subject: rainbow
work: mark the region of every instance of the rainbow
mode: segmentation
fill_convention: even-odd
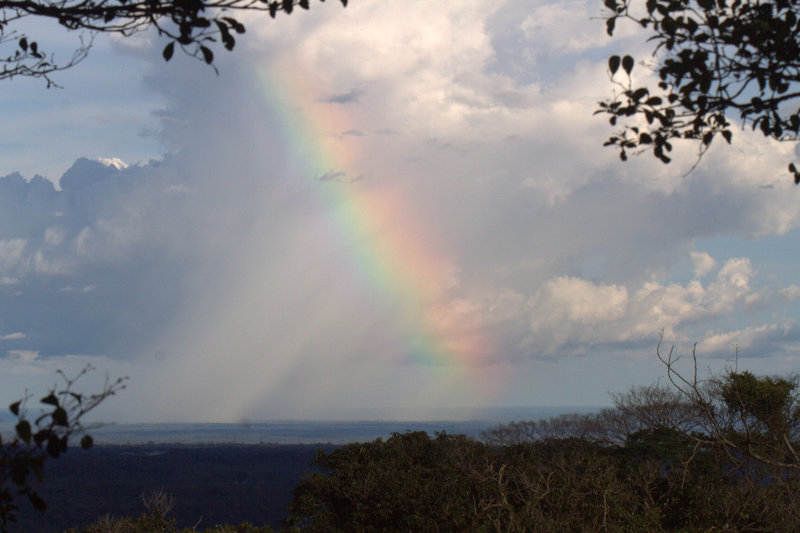
[[[443,302],[442,295],[452,274],[452,265],[431,241],[424,229],[414,222],[400,195],[389,186],[371,187],[359,180],[359,142],[340,133],[358,129],[354,117],[347,114],[348,106],[322,102],[318,80],[295,61],[272,64],[258,72],[260,88],[278,122],[285,146],[301,169],[305,186],[319,197],[339,238],[349,244],[350,264],[355,276],[379,299],[401,309],[407,327],[406,346],[394,356],[428,367],[444,367],[472,371],[479,367],[489,354],[489,346],[480,324],[470,318],[475,313],[459,312],[458,305]]]

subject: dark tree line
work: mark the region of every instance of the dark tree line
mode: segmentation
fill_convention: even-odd
[[[311,475],[298,486],[286,525],[305,531],[496,531],[500,532],[603,531],[635,532],[724,530],[788,532],[800,530],[800,461],[794,451],[798,446],[798,381],[796,377],[756,376],[748,372],[730,371],[707,380],[683,379],[672,367],[674,360],[666,359],[674,385],[637,388],[614,396],[615,406],[593,415],[569,415],[548,420],[511,423],[493,428],[479,441],[459,435],[438,434],[433,438],[422,432],[395,434],[391,439],[349,445],[330,453],[320,453],[316,462],[324,471]]]

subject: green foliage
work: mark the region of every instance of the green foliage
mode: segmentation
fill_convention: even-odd
[[[441,435],[431,438],[423,433],[408,433],[370,443],[349,445],[328,455],[322,453],[317,460],[326,473],[311,474],[295,491],[295,498],[286,524],[304,531],[566,531],[661,531],[669,496],[677,494],[678,469],[666,470],[659,467],[664,458],[648,448],[607,447],[578,438],[536,440],[529,443],[495,447],[463,436]]]
[[[296,488],[287,524],[311,531],[366,531],[399,530],[417,531],[434,530],[445,524],[456,530],[475,530],[476,520],[473,502],[484,489],[469,469],[489,452],[485,446],[466,437],[441,434],[432,439],[423,431],[394,435],[390,439],[349,445],[328,454],[320,452],[314,462],[329,474],[313,473]]]
[[[788,379],[777,377],[757,377],[747,371],[738,373],[734,372],[730,373],[721,387],[720,393],[727,407],[741,417],[751,417],[773,436],[781,436],[789,431],[792,420],[793,411],[797,408],[794,393],[798,384],[796,379]]]
[[[657,428],[639,430],[629,435],[624,448],[626,454],[635,459],[654,459],[664,464],[673,465],[684,461],[691,456],[694,442],[677,430],[666,427],[655,427]]]
[[[798,439],[791,429],[778,438],[778,431],[798,425],[794,378],[758,377],[746,372],[728,372],[702,386],[695,381],[676,381],[675,390],[657,386],[638,388],[614,397],[615,407],[593,415],[576,415],[535,422],[519,422],[497,426],[486,433],[484,443],[457,435],[395,434],[390,440],[348,445],[329,454],[320,453],[316,461],[322,472],[311,474],[297,487],[286,525],[305,531],[607,531],[632,532],[728,530],[732,531],[800,531],[800,461],[790,452]],[[675,376],[671,359],[667,361],[671,378]]]
[[[86,2],[82,0],[65,0],[54,3],[48,0],[34,0],[23,2],[12,0],[0,0],[0,45],[7,45],[11,50],[0,56],[0,80],[21,76],[44,78],[49,86],[56,85],[50,76],[54,72],[70,68],[85,59],[91,47],[93,37],[98,33],[113,33],[124,37],[151,28],[169,40],[161,54],[166,62],[172,58],[176,48],[211,65],[215,59],[212,47],[220,43],[229,51],[235,47],[237,35],[245,34],[245,26],[234,17],[235,13],[245,11],[263,11],[273,18],[279,13],[291,14],[296,6],[306,10],[310,8],[309,0],[107,0],[100,2]],[[53,20],[69,31],[82,30],[87,33],[80,35],[80,43],[70,59],[60,62],[42,51],[37,43],[20,28],[15,27],[14,22],[27,16]],[[343,6],[347,6],[348,0],[340,0]]]
[[[16,502],[20,497],[26,498],[34,508],[41,512],[46,511],[46,504],[35,488],[34,481],[40,483],[44,476],[45,461],[49,458],[56,458],[67,451],[70,437],[76,433],[83,433],[86,429],[82,423],[82,418],[107,398],[124,388],[124,378],[111,382],[107,381],[100,393],[88,396],[73,392],[74,382],[92,369],[86,366],[75,378],[69,378],[60,372],[64,382],[61,388],[52,390],[48,395],[40,399],[42,407],[39,415],[34,419],[29,418],[27,410],[28,397],[11,404],[8,409],[17,419],[14,436],[0,440],[0,527],[0,531],[6,532],[9,523],[14,522],[19,508]],[[91,437],[85,434],[81,440],[81,448],[88,449],[92,444]]]
[[[747,0],[722,1],[706,0],[605,0],[607,34],[612,35],[620,19],[632,21],[649,31],[648,42],[652,43],[658,78],[657,87],[634,87],[631,77],[634,61],[630,55],[621,59],[626,76],[616,76],[620,63],[619,55],[609,58],[609,73],[617,89],[611,99],[601,102],[597,113],[607,114],[611,125],[624,124],[623,129],[610,137],[604,145],[617,147],[621,160],[627,159],[628,150],[649,151],[664,163],[669,163],[673,139],[688,139],[698,141],[700,157],[719,133],[729,144],[732,138],[731,117],[775,140],[798,140],[800,136],[800,110],[796,103],[798,98],[797,83],[800,79],[800,3],[794,0],[763,1]],[[796,184],[800,182],[800,174],[794,164],[789,165]]]

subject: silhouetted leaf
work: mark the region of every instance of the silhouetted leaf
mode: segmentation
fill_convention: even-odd
[[[47,453],[52,457],[57,458],[61,452],[61,448],[59,440],[55,435],[51,435],[48,439],[47,443],[46,448]]]
[[[55,406],[58,406],[59,404],[58,398],[56,397],[54,393],[50,393],[49,395],[45,397],[40,400],[41,403],[47,404]]]
[[[200,46],[200,50],[203,56],[204,60],[207,64],[211,64],[213,61],[213,54],[211,50],[204,46]]]
[[[31,427],[29,422],[25,420],[21,420],[15,427],[18,437],[27,443],[30,443],[31,437]]]
[[[220,32],[222,40],[226,49],[230,51],[234,48],[235,44],[235,40],[230,33],[227,25],[223,22],[217,19],[215,22]]]
[[[169,61],[173,55],[174,51],[174,46],[175,42],[173,41],[169,43],[168,43],[163,50],[162,55],[165,60],[165,61]]]
[[[62,407],[57,407],[53,412],[51,416],[53,421],[56,425],[68,426],[68,416],[66,410]]]
[[[28,492],[28,497],[31,503],[35,509],[41,513],[44,513],[46,510],[46,503],[36,492],[30,491],[32,492]]]
[[[610,71],[612,75],[615,74],[618,69],[620,65],[621,59],[618,55],[614,55],[609,58],[608,62],[608,66]]]
[[[629,55],[625,55],[622,59],[622,66],[626,73],[630,74],[632,70],[634,65],[634,61],[632,57]]]
[[[245,26],[236,20],[230,17],[221,17],[226,21],[227,21],[236,32],[240,34],[245,33]]]
[[[37,432],[33,435],[33,440],[37,445],[41,445],[45,440],[47,440],[52,433],[50,430],[44,429]]]

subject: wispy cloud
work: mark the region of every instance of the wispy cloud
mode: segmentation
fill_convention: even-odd
[[[361,98],[365,91],[358,89],[352,89],[343,93],[335,94],[322,98],[322,102],[341,104],[348,104],[357,103]]]

